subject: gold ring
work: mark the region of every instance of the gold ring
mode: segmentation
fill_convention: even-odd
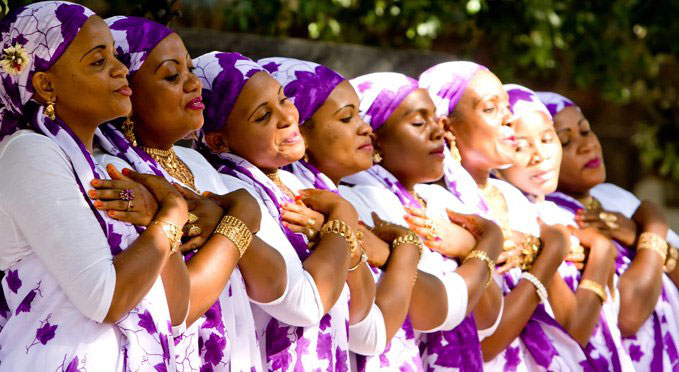
[[[199,226],[191,224],[188,232],[188,236],[192,237],[200,235],[202,233],[202,229]]]
[[[426,219],[424,225],[424,227],[429,228],[427,229],[432,229],[434,224],[434,221],[431,219]]]
[[[188,221],[186,221],[190,224],[194,224],[198,221],[198,217],[194,214],[190,212],[188,214]]]
[[[309,241],[313,240],[315,237],[317,233],[315,230],[309,227],[307,227],[304,233],[307,237]]]
[[[131,202],[132,204],[132,200],[128,200],[127,203],[126,212],[130,212],[132,207]]]
[[[615,214],[607,212],[600,212],[599,214],[599,218],[603,221],[609,223],[607,222],[616,223],[618,219],[618,218]]]
[[[310,228],[313,228],[316,224],[316,223],[315,219],[311,218],[308,218],[306,222],[306,226]]]

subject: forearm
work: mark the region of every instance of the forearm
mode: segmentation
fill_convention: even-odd
[[[327,313],[337,300],[342,292],[345,281],[346,282],[350,256],[349,251],[349,244],[345,238],[337,234],[330,233],[323,236],[315,248],[313,253],[303,262],[303,267],[312,277],[320,295],[324,310]]]
[[[234,269],[238,263],[239,255],[238,249],[232,241],[220,234],[214,234],[186,264],[190,279],[190,307],[186,324],[190,325],[202,316],[216,302],[226,286]]]
[[[347,282],[351,296],[351,300],[349,306],[349,319],[350,325],[356,324],[364,319],[370,311],[375,298],[376,286],[372,274],[369,267],[366,263],[361,263],[357,269],[347,274]],[[362,260],[359,255],[358,260]]]
[[[661,256],[656,252],[649,249],[638,250],[635,258],[620,278],[618,285],[620,296],[620,308],[626,310],[619,313],[619,327],[623,336],[630,336],[635,334],[646,320],[652,313],[656,305],[662,289],[662,277],[664,274],[663,267],[664,263]]]
[[[501,317],[500,311],[503,298],[501,288],[492,280],[490,286],[484,290],[482,295],[475,308],[473,309],[475,322],[477,326],[477,329],[482,330],[487,329],[493,326],[497,320],[499,315]]]
[[[181,253],[176,252],[169,257],[165,266],[161,272],[161,276],[165,292],[170,314],[170,318],[173,326],[179,325],[185,320],[189,305],[190,281],[188,272]]]
[[[280,253],[258,237],[253,235],[253,239],[249,247],[239,262],[240,271],[244,279],[248,296],[255,301],[262,303],[269,303],[281,297],[285,292],[287,285],[287,270],[285,261]]]
[[[387,343],[402,326],[409,309],[411,301],[411,296],[417,272],[417,264],[419,257],[419,249],[415,246],[411,244],[401,244],[391,253],[388,264],[378,286],[375,301],[383,315],[385,323]],[[429,301],[431,304],[431,297]]]
[[[411,297],[408,311],[408,315],[414,328],[420,330],[429,330],[437,328],[445,322],[448,313],[447,294],[446,288],[440,279],[426,272],[418,271],[418,276],[414,286],[411,292]],[[380,290],[378,285],[378,296]]]
[[[468,293],[467,314],[474,310],[481,299],[484,295],[488,296],[485,300],[488,306],[499,305],[500,301],[501,292],[490,288],[486,288],[486,283],[492,280],[493,271],[489,269],[487,261],[479,259],[471,259],[462,264],[456,271],[465,281]],[[501,250],[502,244],[502,240],[498,234],[489,234],[482,237],[477,244],[474,249],[486,253],[491,260],[496,260]],[[491,325],[496,318],[494,317]]]

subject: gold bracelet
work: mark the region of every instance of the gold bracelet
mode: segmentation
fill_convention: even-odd
[[[578,287],[587,290],[594,292],[600,299],[603,304],[607,301],[607,296],[604,287],[600,284],[594,281],[587,279],[581,281]]]
[[[465,258],[463,261],[463,264],[469,260],[475,258],[481,260],[487,264],[488,272],[489,276],[485,284],[484,288],[487,288],[490,284],[492,280],[493,274],[495,270],[495,262],[491,259],[486,252],[478,250],[472,250]]]
[[[637,251],[644,249],[649,249],[654,251],[661,255],[663,263],[665,262],[667,257],[668,244],[665,240],[658,235],[654,233],[649,232],[645,232],[640,235],[639,240],[637,244]]]
[[[525,241],[523,242],[521,251],[522,255],[522,259],[519,265],[522,271],[527,271],[531,269],[534,262],[540,251],[542,247],[542,243],[541,239],[532,235],[527,235]]]
[[[406,234],[400,236],[392,241],[392,250],[399,246],[403,244],[411,244],[415,245],[418,249],[419,254],[419,258],[421,258],[423,250],[423,245],[419,237],[414,233],[414,232],[410,231]]]
[[[160,220],[153,220],[151,224],[155,224],[159,226],[163,231],[169,241],[170,245],[170,252],[171,254],[175,253],[178,249],[181,243],[182,233],[178,226],[172,223]]]
[[[243,256],[250,244],[253,237],[251,232],[243,222],[234,216],[227,215],[222,218],[220,223],[214,231],[214,234],[219,234],[230,240],[237,248],[239,252],[239,259]]]
[[[668,253],[664,266],[664,270],[667,274],[671,272],[676,268],[677,262],[679,259],[679,250],[675,247],[668,244]]]
[[[350,272],[354,271],[363,263],[367,261],[368,257],[364,249],[362,247],[361,250],[361,255],[358,263],[352,267],[348,269],[348,272]]]
[[[350,253],[353,256],[357,249],[359,244],[356,236],[347,223],[341,220],[333,220],[329,221],[323,225],[320,232],[322,237],[329,233],[337,234],[345,239],[349,245]]]

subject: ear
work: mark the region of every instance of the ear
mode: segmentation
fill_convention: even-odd
[[[220,153],[227,152],[229,148],[228,143],[226,139],[222,133],[217,131],[215,132],[210,132],[205,135],[205,139],[208,146],[212,151],[216,153]]]
[[[49,74],[45,72],[34,72],[32,79],[32,84],[35,92],[34,97],[41,103],[45,103],[50,100],[52,101],[56,101],[56,93],[51,79]]]

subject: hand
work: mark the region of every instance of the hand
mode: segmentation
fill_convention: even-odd
[[[453,222],[445,220],[433,220],[428,218],[423,210],[418,209],[406,208],[409,214],[404,217],[413,231],[424,239],[425,245],[432,250],[452,258],[463,258],[476,246],[477,242],[473,235],[468,231]]]
[[[188,189],[178,184],[174,184],[175,188],[182,194],[187,203],[189,212],[199,219],[193,223],[187,223],[184,227],[184,237],[189,237],[190,239],[182,244],[179,248],[182,253],[188,252],[203,246],[207,241],[222,218],[223,210],[217,203],[209,199],[199,195]],[[199,231],[195,232],[197,228]]]
[[[602,259],[611,259],[614,261],[617,257],[618,252],[614,245],[608,237],[595,228],[591,227],[583,229],[578,229],[569,227],[570,232],[579,239],[582,246],[589,249],[588,261],[591,261],[591,258]]]
[[[224,214],[234,216],[243,222],[253,235],[259,232],[262,214],[259,204],[255,198],[248,192],[244,189],[239,189],[224,195],[218,195],[207,192],[204,193],[205,196],[220,205],[224,210]]]
[[[188,218],[188,208],[185,200],[176,188],[163,177],[146,174],[141,174],[128,168],[124,168],[122,173],[130,179],[146,187],[154,197],[160,206],[160,209],[155,217],[167,222],[172,223],[182,229]]]
[[[522,252],[524,245],[528,238],[528,235],[518,231],[511,231],[510,236],[506,237],[503,242],[503,252],[500,253],[495,263],[499,266],[496,271],[500,274],[504,274],[512,269],[520,266],[523,254]]]
[[[610,237],[619,241],[627,245],[633,245],[636,239],[638,227],[634,221],[626,217],[620,213],[601,210],[591,211],[579,209],[575,218],[579,228],[593,227]]]
[[[340,219],[347,223],[354,231],[357,227],[358,221],[358,214],[351,204],[337,194],[326,190],[306,189],[299,192],[302,202],[311,209],[324,215],[329,220],[336,219]]]
[[[385,242],[375,235],[366,225],[359,221],[358,230],[363,233],[364,250],[368,258],[367,260],[368,264],[374,267],[383,267],[386,263],[390,255],[390,242]]]
[[[302,204],[303,205],[292,203],[282,203],[281,209],[283,224],[295,233],[301,233],[307,236],[311,241],[315,238],[325,222],[325,216],[322,214]]]
[[[115,219],[135,225],[142,226],[148,226],[157,212],[158,208],[158,204],[152,194],[142,185],[121,174],[114,166],[109,164],[106,169],[112,180],[96,179],[92,181],[92,185],[97,190],[92,190],[88,192],[88,196],[95,201],[93,203],[98,210],[107,210],[108,215]],[[128,191],[129,201],[122,200],[120,196]]]
[[[386,221],[382,220],[375,212],[371,212],[372,219],[375,225],[371,230],[374,235],[388,244],[391,245],[392,241],[400,237],[406,235],[411,232],[408,228]]]

